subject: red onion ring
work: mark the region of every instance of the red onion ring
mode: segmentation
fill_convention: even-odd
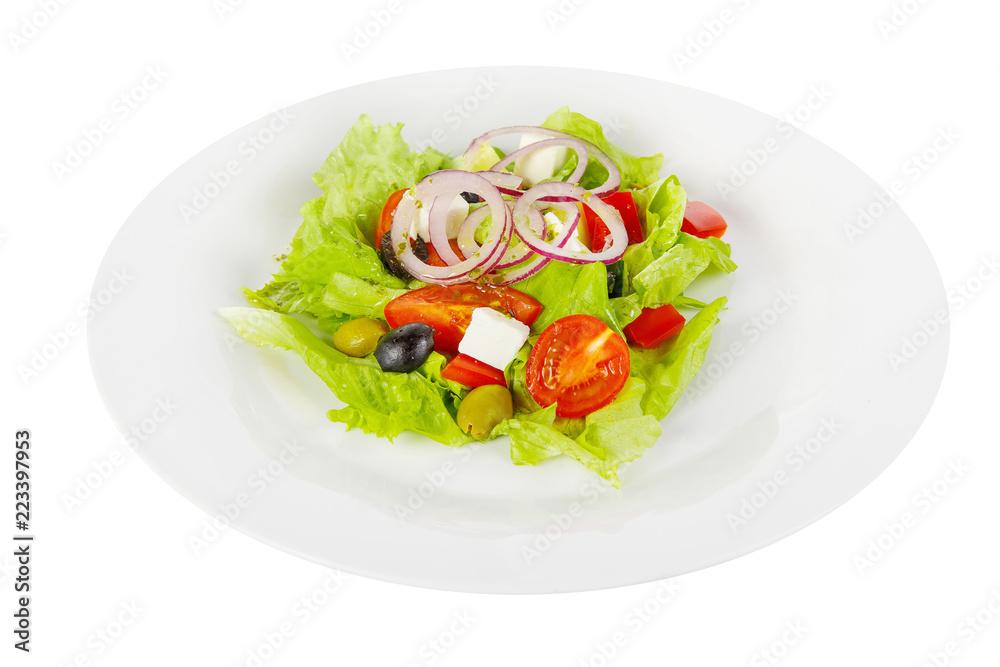
[[[590,193],[599,196],[616,192],[621,185],[621,175],[617,167],[611,159],[595,145],[587,141],[564,132],[538,126],[509,126],[495,129],[485,133],[472,141],[464,154],[464,158],[467,163],[471,164],[480,147],[486,142],[495,137],[510,134],[534,134],[549,137],[577,140],[584,145],[592,157],[596,159],[608,172],[608,177],[604,183],[597,187],[589,190]]]
[[[588,150],[581,140],[568,135],[564,137],[558,137],[546,139],[531,143],[512,152],[492,166],[490,171],[500,171],[520,157],[541,149],[551,147],[566,147],[572,149],[577,155],[577,166],[566,182],[579,183],[587,166],[589,155]]]
[[[513,221],[515,233],[522,241],[536,252],[551,259],[580,264],[600,261],[606,264],[612,263],[621,258],[628,244],[628,237],[621,217],[617,210],[578,185],[564,182],[550,182],[537,185],[524,193],[517,201],[513,209]],[[535,201],[548,196],[560,197],[560,201],[571,200],[587,204],[602,220],[608,228],[612,243],[600,252],[592,252],[568,251],[559,246],[548,242],[533,233],[528,222],[529,210]]]
[[[458,170],[441,170],[430,174],[412,187],[410,197],[403,197],[396,209],[390,231],[392,244],[404,268],[413,276],[425,282],[446,285],[470,281],[489,271],[501,258],[511,240],[512,214],[501,194],[487,179],[473,172]],[[414,255],[408,239],[410,230],[417,217],[418,206],[433,206],[436,197],[459,192],[471,192],[481,197],[495,220],[502,224],[492,224],[487,238],[480,248],[466,259],[450,266],[436,267],[425,263]]]

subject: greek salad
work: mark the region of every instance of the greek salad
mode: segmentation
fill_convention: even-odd
[[[431,147],[417,152],[401,138],[402,124],[376,126],[363,114],[312,178],[324,193],[302,206],[303,221],[269,284],[243,290],[253,307],[224,308],[221,313],[247,342],[295,352],[345,405],[327,412],[330,420],[390,439],[412,430],[451,447],[508,435],[512,462],[531,465],[566,454],[618,487],[618,466],[638,457],[661,437],[661,423],[703,363],[725,296],[707,303],[685,296],[684,291],[703,271],[733,272],[724,218],[707,203],[689,201],[676,176],[661,177],[662,155],[638,158],[609,141],[599,123],[564,107],[538,125],[497,128],[474,139],[462,155],[451,157]]]

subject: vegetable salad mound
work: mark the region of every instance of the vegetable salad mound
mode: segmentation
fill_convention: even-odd
[[[295,352],[346,406],[328,411],[329,419],[391,440],[404,431],[414,431],[450,447],[507,435],[513,463],[534,465],[564,453],[619,487],[618,466],[637,458],[662,435],[661,424],[704,361],[725,297],[706,303],[684,296],[684,290],[710,267],[729,273],[736,269],[725,241],[726,220],[707,203],[689,202],[676,176],[659,177],[663,156],[637,157],[608,142],[599,123],[562,107],[538,126],[502,127],[475,138],[462,156],[450,157],[431,147],[417,153],[401,137],[402,124],[376,126],[363,114],[312,178],[324,193],[302,206],[303,221],[271,282],[260,288],[242,289],[253,307],[228,307],[221,312],[244,340]]]

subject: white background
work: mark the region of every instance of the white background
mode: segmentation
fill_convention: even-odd
[[[987,263],[1000,245],[995,203],[999,53],[994,41],[1000,6],[983,0],[944,2],[746,0],[703,3],[616,1],[474,3],[438,0],[402,0],[386,26],[349,59],[342,49],[388,0],[346,3],[188,0],[157,4],[105,0],[60,3],[25,0],[9,0],[2,11],[2,204],[0,220],[0,283],[4,288],[2,432],[30,427],[34,441],[33,653],[12,649],[12,556],[0,551],[1,664],[243,665],[285,621],[295,632],[262,664],[495,665],[995,665],[1000,654],[1000,493],[996,428],[997,286]],[[307,618],[294,610],[301,598],[317,594],[330,572],[228,530],[198,557],[187,542],[207,517],[161,481],[124,445],[98,397],[90,372],[81,308],[103,253],[130,210],[171,171],[210,142],[282,106],[360,82],[423,70],[490,64],[565,65],[631,73],[693,86],[782,117],[804,103],[818,86],[832,94],[802,125],[886,186],[903,175],[907,159],[929,147],[940,129],[951,128],[959,137],[898,199],[933,250],[948,290],[980,288],[972,299],[954,300],[950,362],[937,402],[910,446],[872,485],[830,516],[771,547],[722,565],[674,579],[678,591],[668,604],[656,603],[657,583],[599,592],[540,596],[458,595],[351,577]],[[52,166],[107,116],[114,126],[83,164],[60,179]],[[142,83],[147,66],[166,74],[124,120],[112,110],[115,99]],[[23,379],[17,372],[53,335],[76,331],[37,377]],[[954,465],[968,469],[924,510],[913,499]],[[111,474],[72,510],[63,501],[89,473],[110,465]],[[917,523],[890,540],[886,529],[910,511]],[[599,647],[620,630],[628,640],[606,660]],[[637,632],[626,616],[643,604],[652,610]],[[878,563],[862,568],[857,562],[882,537]],[[697,38],[704,45],[686,65],[674,59]],[[1,498],[12,498],[10,466],[2,464]],[[428,642],[439,638],[451,648],[436,654]],[[117,634],[109,645],[98,632]]]

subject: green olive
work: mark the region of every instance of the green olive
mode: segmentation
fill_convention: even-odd
[[[460,404],[457,415],[458,424],[463,431],[470,432],[476,439],[485,440],[496,425],[505,419],[513,417],[513,406],[511,394],[504,385],[486,385],[476,388],[469,392]]]
[[[381,339],[389,330],[387,324],[383,321],[371,318],[359,318],[345,323],[338,328],[333,337],[333,346],[339,351],[351,357],[363,357],[373,352]]]

